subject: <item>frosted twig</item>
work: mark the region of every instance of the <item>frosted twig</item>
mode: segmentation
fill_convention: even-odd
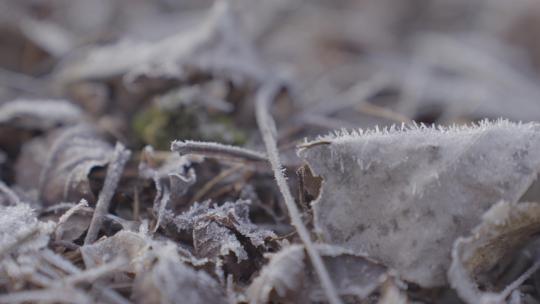
[[[304,244],[307,252],[314,267],[327,298],[329,302],[333,304],[342,303],[332,282],[325,266],[319,254],[314,247],[307,229],[302,222],[299,211],[296,205],[287,183],[280,160],[273,129],[275,123],[269,113],[269,106],[280,88],[278,83],[271,83],[262,87],[257,94],[256,101],[256,118],[258,126],[262,135],[263,139],[277,184],[284,199],[292,224],[296,229],[300,238]]]
[[[82,199],[78,204],[72,207],[65,212],[59,219],[54,233],[55,239],[57,241],[59,241],[63,232],[62,225],[67,222],[67,221],[72,215],[80,210],[85,207],[88,207],[88,202],[84,199]]]
[[[161,224],[163,218],[166,211],[166,206],[170,200],[171,195],[169,187],[164,187],[156,176],[155,181],[157,192],[156,197],[153,209],[157,216],[157,218],[155,226],[152,230],[153,234],[157,231]]]
[[[15,192],[8,187],[4,182],[0,181],[0,193],[3,193],[7,198],[10,203],[14,205],[18,204],[20,201],[19,197],[15,193]]]
[[[44,260],[50,264],[66,273],[71,274],[77,273],[81,270],[74,265],[68,260],[62,256],[57,254],[51,250],[50,249],[46,249],[41,252],[41,256]]]
[[[181,155],[190,154],[195,154],[220,159],[224,159],[240,161],[257,162],[262,162],[266,163],[268,160],[267,156],[262,153],[244,148],[216,143],[210,142],[201,142],[188,140],[184,141],[177,140],[172,142],[171,146],[171,150],[177,152]]]
[[[117,142],[112,159],[107,169],[107,173],[103,188],[100,193],[98,199],[94,213],[85,239],[84,244],[89,244],[95,241],[109,208],[110,202],[112,198],[123,171],[123,169],[131,154],[132,153],[121,144]]]
[[[540,261],[537,261],[527,270],[514,281],[505,287],[500,293],[494,294],[488,293],[482,296],[482,303],[504,303],[506,298],[516,289],[520,286],[533,274],[540,268]]]
[[[42,258],[52,265],[68,274],[75,275],[80,274],[81,270],[74,265],[68,260],[61,256],[48,249],[41,252]],[[129,304],[130,302],[124,298],[114,290],[109,287],[104,286],[98,282],[94,282],[93,286],[95,287],[108,302],[116,304]]]
[[[109,263],[97,266],[88,270],[79,272],[72,275],[63,279],[59,284],[66,284],[73,285],[81,283],[91,283],[101,277],[117,270],[121,267],[126,264],[126,260],[121,258],[113,261]]]

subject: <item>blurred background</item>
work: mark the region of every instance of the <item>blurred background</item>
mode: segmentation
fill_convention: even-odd
[[[280,77],[288,83],[292,98],[276,109],[277,120],[283,122],[281,142],[285,146],[294,138],[327,132],[337,128],[369,127],[412,121],[447,124],[503,117],[517,121],[540,121],[540,0],[382,0],[250,1],[246,0],[216,1],[68,0],[2,0],[0,4],[0,104],[18,98],[63,98],[75,103],[90,117],[136,147],[149,144],[166,149],[172,138],[186,137],[249,145],[251,136],[244,131],[246,126],[253,126],[251,90],[270,77]],[[200,106],[194,119],[186,109],[188,102]],[[171,128],[182,134],[166,134],[166,128]],[[206,126],[194,133],[197,124]]]

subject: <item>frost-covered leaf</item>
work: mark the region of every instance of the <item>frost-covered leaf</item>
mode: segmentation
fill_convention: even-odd
[[[52,204],[60,201],[86,199],[91,202],[96,200],[91,190],[88,178],[89,173],[93,168],[102,167],[108,164],[113,154],[114,150],[111,145],[99,138],[98,134],[91,128],[87,126],[76,126],[65,130],[57,137],[49,151],[46,163],[41,173],[39,190],[40,196],[45,204]]]
[[[46,130],[56,126],[74,124],[81,121],[83,115],[81,110],[75,105],[67,101],[61,100],[32,100],[18,99],[0,104],[0,125],[4,124],[29,129]]]
[[[289,298],[296,298],[295,292],[302,289],[304,282],[304,271],[306,266],[304,261],[305,255],[303,245],[291,245],[284,248],[273,256],[258,276],[253,281],[247,290],[246,294],[250,303],[268,303],[271,298],[271,293],[275,293],[278,298],[282,299]]]
[[[381,296],[377,304],[409,304],[408,298],[405,292],[400,289],[395,282],[393,278],[388,278],[384,283],[382,287]]]
[[[83,245],[80,249],[83,260],[87,268],[95,267],[112,261],[119,258],[124,258],[132,262],[140,255],[149,243],[143,235],[128,231],[123,230],[113,236],[98,241],[90,245]]]
[[[154,155],[154,151],[152,147],[148,146],[143,150],[144,155],[143,159],[139,165],[139,175],[144,178],[153,180],[156,188],[156,193],[153,205],[153,211],[157,220],[154,229],[157,230],[162,222],[165,215],[170,210],[166,210],[169,202],[176,203],[189,189],[196,181],[196,175],[193,169],[186,169],[191,163],[191,159],[179,155],[175,153],[169,154],[166,160],[159,166],[152,166]]]
[[[223,291],[215,280],[206,273],[202,271],[197,271],[183,263],[174,246],[168,245],[154,251],[155,257],[155,262],[147,269],[143,269],[137,274],[133,291],[137,303],[176,303],[180,302],[185,303],[201,304],[212,303],[226,303],[226,298]]]
[[[435,128],[420,126],[404,128],[400,130],[357,132],[325,137],[306,145],[299,152],[300,156],[307,161],[315,175],[321,176],[323,180],[320,198],[313,205],[316,228],[326,242],[341,245],[352,250],[365,252],[372,257],[399,271],[403,278],[426,287],[442,285],[446,282],[446,272],[450,264],[450,253],[453,242],[458,237],[466,234],[479,223],[481,215],[492,205],[501,200],[516,202],[524,193],[536,177],[540,167],[540,126],[536,124],[515,124],[507,121],[489,122],[485,121],[476,126],[466,127]]]
[[[15,181],[17,186],[25,190],[34,190],[38,188],[40,176],[44,165],[47,161],[47,155],[46,151],[50,148],[52,139],[45,137],[36,137],[23,144],[15,164]]]
[[[99,232],[107,214],[108,214],[112,198],[116,191],[119,182],[121,178],[126,164],[130,158],[131,154],[131,151],[125,148],[122,144],[117,142],[109,164],[107,168],[106,177],[99,195],[88,231],[83,244],[89,244],[93,242],[97,239]]]
[[[219,256],[224,256],[230,253],[234,253],[239,261],[248,259],[248,255],[244,247],[243,241],[236,235],[238,234],[247,239],[251,245],[255,247],[264,246],[266,241],[276,237],[272,231],[262,229],[252,223],[249,218],[249,202],[240,200],[235,202],[227,202],[220,206],[210,206],[210,202],[197,203],[184,213],[175,217],[173,221],[179,230],[190,231],[192,232],[196,255],[201,258],[215,258]]]
[[[491,299],[499,298],[501,302],[509,295],[512,290],[480,290],[479,286],[489,287],[494,285],[489,280],[494,278],[489,275],[489,271],[506,259],[511,258],[513,253],[517,252],[532,240],[537,238],[540,228],[540,203],[508,203],[502,201],[491,207],[484,215],[482,223],[473,230],[472,235],[458,238],[454,244],[452,252],[452,263],[448,273],[448,277],[451,284],[457,291],[460,296],[469,303],[486,303]]]
[[[324,302],[326,298],[322,291],[316,275],[305,255],[304,245],[292,245],[284,248],[279,252],[273,255],[270,261],[263,269],[257,278],[253,280],[246,293],[250,303],[265,303],[277,301],[281,302],[285,300],[292,302],[315,303]],[[386,277],[386,268],[361,255],[355,254],[348,250],[339,247],[320,244],[316,246],[324,261],[333,282],[339,295],[351,299],[355,302],[361,301],[379,287]]]
[[[79,80],[109,78],[125,75],[124,80],[130,81],[142,76],[149,78],[185,78],[189,72],[221,75],[234,81],[250,79],[259,79],[262,72],[262,68],[250,45],[238,33],[234,18],[227,2],[218,1],[209,16],[198,27],[164,39],[157,42],[146,42],[125,40],[115,45],[95,48],[86,53],[84,57],[65,65],[58,73],[58,78],[63,82],[71,82]]]
[[[0,206],[0,258],[5,254],[12,252],[21,253],[35,251],[46,246],[49,240],[49,235],[52,231],[54,224],[51,222],[46,223],[38,220],[33,209],[29,205],[22,203],[10,206]]]

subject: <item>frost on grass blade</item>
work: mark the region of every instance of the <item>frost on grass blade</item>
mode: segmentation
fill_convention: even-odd
[[[490,272],[495,266],[503,264],[507,260],[513,258],[515,253],[522,249],[528,243],[537,238],[540,228],[540,203],[509,203],[501,201],[492,207],[485,213],[481,224],[474,229],[471,236],[457,238],[452,251],[452,263],[448,273],[449,282],[457,291],[461,298],[469,303],[486,303],[490,300],[498,299],[492,302],[502,302],[523,282],[513,283],[502,290],[495,289],[489,279],[495,280]],[[487,286],[492,288],[481,291],[478,286]],[[538,263],[538,256],[535,257],[536,263]]]
[[[313,268],[306,258],[303,245],[290,245],[272,256],[269,263],[263,268],[260,274],[256,277],[248,288],[246,294],[250,303],[288,302],[301,303],[314,303],[325,302],[325,298]],[[316,245],[316,249],[320,253],[334,283],[339,296],[350,299],[354,302],[360,302],[378,288],[387,276],[385,267],[372,261],[364,256],[352,252],[341,247],[325,245]]]
[[[61,201],[72,200],[78,200],[84,198],[91,202],[95,202],[95,197],[90,188],[88,177],[91,170],[96,167],[102,167],[108,164],[113,154],[114,150],[111,145],[101,139],[95,131],[91,127],[85,126],[76,126],[64,130],[56,139],[49,150],[47,160],[41,173],[39,190],[41,199],[45,205],[53,204]]]
[[[326,242],[363,252],[398,270],[404,278],[425,287],[443,285],[446,281],[446,272],[450,264],[450,253],[453,242],[458,237],[466,234],[479,223],[480,216],[492,205],[501,200],[517,202],[536,177],[540,167],[540,124],[516,124],[505,121],[490,122],[484,121],[477,125],[468,127],[435,128],[422,126],[404,127],[400,130],[393,130],[341,133],[336,136],[326,136],[315,142],[307,143],[300,149],[299,154],[310,166],[314,174],[323,177],[321,195],[313,204],[316,228]]]

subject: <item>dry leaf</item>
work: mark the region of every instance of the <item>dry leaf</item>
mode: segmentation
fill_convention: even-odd
[[[49,234],[53,231],[54,223],[50,222],[45,223],[38,220],[33,209],[29,205],[22,203],[9,206],[0,206],[0,258],[9,253],[14,252],[18,254],[35,251],[47,246],[49,239]]]
[[[405,304],[409,303],[408,297],[405,292],[400,289],[395,282],[393,278],[388,278],[384,283],[382,287],[381,297],[378,302],[378,304]]]
[[[306,259],[303,245],[290,245],[272,256],[270,261],[253,281],[245,293],[250,303],[286,302],[301,303],[314,303],[325,302],[326,298],[322,291],[316,275],[310,263]],[[380,286],[386,277],[387,269],[383,266],[372,261],[364,256],[360,255],[339,247],[320,244],[316,246],[323,259],[333,282],[339,295],[356,303],[368,296]]]
[[[448,273],[450,283],[457,291],[461,298],[469,303],[487,303],[496,299],[502,302],[509,295],[513,288],[502,290],[480,290],[479,286],[491,286],[488,273],[491,269],[505,259],[512,258],[510,254],[518,251],[537,237],[540,230],[540,203],[508,203],[502,201],[491,207],[484,215],[482,223],[473,230],[471,236],[461,237],[456,240],[452,253],[452,264]]]
[[[536,124],[516,124],[505,121],[485,122],[469,127],[432,128],[423,126],[405,127],[390,130],[346,133],[325,137],[305,145],[299,152],[300,156],[307,161],[315,175],[322,176],[323,182],[320,197],[313,205],[316,228],[326,242],[340,245],[353,250],[363,252],[397,270],[403,278],[426,287],[443,285],[446,281],[446,272],[450,264],[450,253],[453,242],[457,237],[464,235],[479,223],[481,215],[492,205],[501,200],[516,202],[524,193],[536,177],[540,167],[540,127]]]
[[[83,198],[91,202],[95,201],[95,197],[90,188],[88,176],[92,169],[98,167],[102,167],[108,164],[113,154],[114,149],[111,145],[101,139],[93,129],[87,126],[76,126],[65,130],[57,137],[48,153],[48,157],[40,177],[40,195],[44,204],[53,204],[62,201],[66,201],[73,200],[77,201]]]
[[[83,116],[81,109],[75,105],[67,101],[61,100],[31,100],[19,99],[0,104],[0,125],[6,124],[17,127],[29,129],[46,130],[61,125],[68,125],[80,122]]]
[[[154,155],[154,151],[152,147],[148,146],[144,148],[144,157],[139,166],[139,175],[143,178],[152,179],[156,188],[156,193],[153,205],[153,211],[156,218],[156,223],[153,230],[154,232],[158,229],[167,213],[170,212],[167,208],[168,202],[176,203],[189,189],[196,181],[196,175],[193,169],[186,169],[191,163],[191,159],[179,155],[175,153],[169,154],[166,160],[157,168],[152,167]]]
[[[130,82],[141,76],[149,78],[184,78],[191,72],[214,75],[220,75],[234,81],[242,81],[261,78],[262,68],[251,46],[239,35],[235,19],[226,1],[218,1],[215,5],[210,15],[198,27],[164,39],[158,42],[123,41],[115,45],[96,48],[87,52],[84,58],[68,63],[58,71],[57,76],[61,82],[73,82],[78,80],[110,78],[124,75],[124,79]]]
[[[213,278],[203,271],[197,271],[183,263],[176,250],[176,246],[169,244],[153,251],[155,258],[155,262],[147,269],[141,270],[137,275],[133,292],[137,303],[179,303],[177,302],[199,304],[226,303],[226,298],[224,292]]]
[[[255,278],[249,287],[246,292],[247,297],[250,303],[268,303],[272,297],[273,292],[278,299],[295,299],[300,296],[296,292],[303,289],[304,281],[304,272],[306,266],[304,260],[305,256],[304,249],[302,245],[295,244],[281,249],[278,253],[274,254],[267,265],[263,269],[259,275]]]

